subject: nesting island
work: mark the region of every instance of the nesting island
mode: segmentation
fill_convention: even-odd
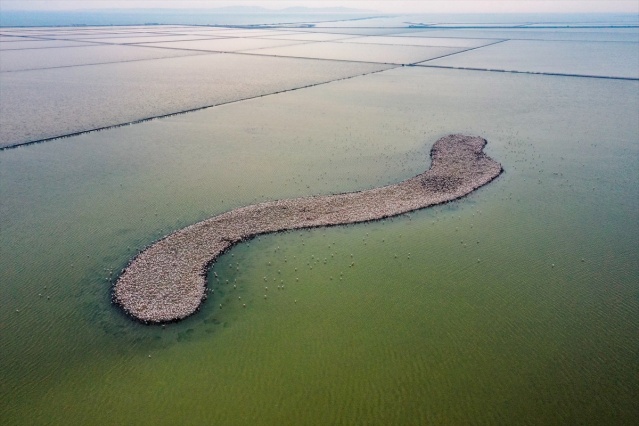
[[[236,244],[262,234],[295,229],[340,225],[378,220],[458,199],[493,180],[503,172],[502,166],[482,152],[487,140],[480,137],[454,134],[439,139],[431,149],[431,167],[425,172],[399,183],[363,191],[332,195],[315,196],[266,202],[235,209],[183,228],[154,243],[139,253],[121,273],[114,285],[111,299],[130,316],[144,323],[160,323],[176,321],[195,313],[206,297],[206,272],[220,255]]]

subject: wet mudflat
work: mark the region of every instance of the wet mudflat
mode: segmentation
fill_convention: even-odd
[[[637,418],[637,339],[638,219],[639,122],[637,118],[639,81],[403,66],[343,73],[351,78],[92,133],[0,151],[0,312],[1,416],[8,424],[181,424],[365,423],[369,424],[522,423],[633,424]],[[272,200],[356,191],[396,183],[422,172],[429,160],[427,144],[451,133],[481,135],[489,141],[485,153],[501,162],[506,172],[493,183],[456,202],[384,221],[324,229],[300,230],[255,238],[226,252],[209,272],[207,287],[213,290],[199,312],[176,325],[144,326],[125,316],[110,303],[112,279],[139,250],[166,234],[233,208]],[[233,74],[265,59],[272,61],[237,79],[237,92],[255,86],[279,91],[278,79],[260,87],[255,76],[278,64],[290,74],[311,62],[319,77],[328,78],[338,62],[315,59],[275,58],[244,54],[245,60],[216,63]],[[141,117],[171,89],[168,81],[162,85],[150,84],[138,98]],[[23,87],[39,82],[54,103],[65,99],[52,88],[64,79],[22,73]],[[126,85],[132,73],[104,64],[105,86]],[[234,55],[216,54],[159,60],[189,61]],[[17,73],[0,73],[0,83],[15,87]],[[103,116],[91,112],[99,103],[91,103],[72,117]],[[366,33],[366,28],[332,29],[324,33]],[[153,27],[153,32],[186,32],[186,27]],[[369,34],[406,33],[405,29],[381,28]],[[583,36],[605,38],[606,29],[592,30]],[[184,66],[184,80],[203,67]],[[465,33],[439,28],[449,39]],[[188,98],[173,97],[178,113]],[[35,108],[39,98],[18,98]],[[3,124],[13,122],[3,109]],[[157,60],[143,62],[155,70]],[[43,29],[46,36],[62,29]],[[103,126],[120,123],[110,117]]]

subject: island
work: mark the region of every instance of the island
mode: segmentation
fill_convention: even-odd
[[[452,134],[444,137],[435,142],[430,151],[431,167],[423,173],[399,183],[361,191],[331,195],[322,195],[265,202],[235,209],[180,229],[155,242],[136,255],[122,271],[113,286],[112,301],[123,309],[126,314],[135,319],[148,324],[178,321],[195,313],[207,297],[207,272],[218,257],[233,246],[259,235],[296,229],[343,225],[379,220],[459,199],[492,181],[503,172],[502,166],[483,152],[487,141],[481,137]]]

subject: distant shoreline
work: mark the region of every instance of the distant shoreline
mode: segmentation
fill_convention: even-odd
[[[336,12],[324,11],[318,12],[311,9],[307,12],[281,12],[277,11],[246,13],[223,11],[218,11],[214,9],[196,10],[125,10],[67,11],[26,11],[14,10],[4,11],[0,20],[0,28],[70,27],[81,28],[87,26],[136,26],[173,25],[196,26],[240,26],[249,28],[264,25],[291,25],[307,23],[337,22],[388,17],[388,14],[376,12],[356,11]]]
[[[78,28],[89,27],[148,26],[168,25],[258,28],[272,26],[280,26],[286,28],[304,28],[300,25],[400,17],[407,20],[392,28],[423,29],[437,28],[442,29],[485,29],[506,28],[510,29],[529,28],[533,29],[586,28],[639,28],[639,21],[636,14],[620,12],[598,13],[418,13],[387,12],[353,9],[325,8],[290,9],[253,11],[248,10],[198,9],[125,9],[113,10],[107,9],[87,10],[4,10],[0,16],[0,29],[17,28],[60,27]]]

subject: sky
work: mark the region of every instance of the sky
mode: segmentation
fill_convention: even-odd
[[[286,0],[274,1],[190,0],[129,0],[125,1],[101,0],[0,0],[0,10],[67,10],[167,8],[176,9],[199,9],[232,6],[259,6],[272,9],[301,6],[312,7],[346,7],[373,10],[386,13],[562,13],[630,13],[639,14],[639,0],[406,0],[392,1],[384,0],[314,1]]]

